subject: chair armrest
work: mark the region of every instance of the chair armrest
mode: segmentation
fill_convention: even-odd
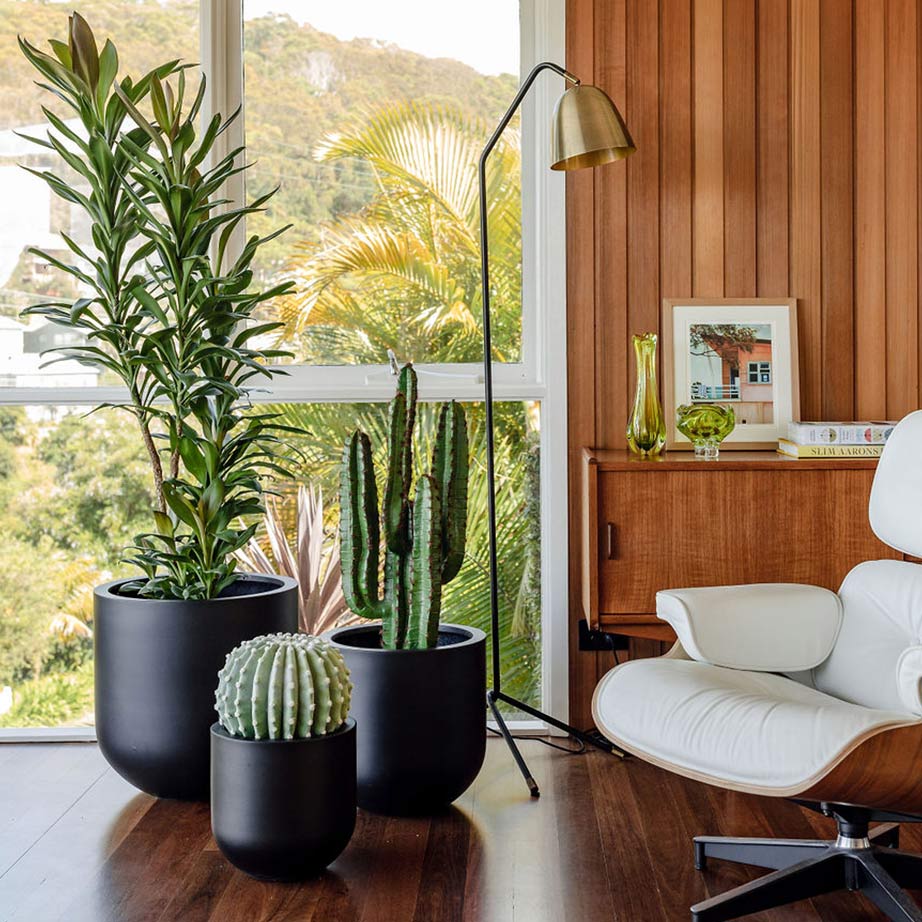
[[[793,672],[812,669],[829,657],[837,638],[842,618],[842,607],[838,596],[829,590],[800,584],[754,584],[737,586],[665,590],[657,593],[657,615],[673,627],[683,648],[692,659],[729,668],[773,672]]]

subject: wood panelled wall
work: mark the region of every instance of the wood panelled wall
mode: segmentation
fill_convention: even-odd
[[[621,109],[639,150],[628,161],[567,175],[571,540],[571,719],[589,725],[589,700],[598,674],[610,666],[610,656],[576,652],[576,625],[579,618],[579,451],[582,446],[621,447],[633,382],[630,333],[658,329],[663,296],[792,297],[798,298],[802,416],[833,419],[898,417],[920,405],[920,250],[922,89],[922,0],[568,0],[567,68],[608,91]]]

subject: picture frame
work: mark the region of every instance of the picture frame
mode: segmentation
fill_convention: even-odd
[[[796,298],[664,298],[662,310],[662,333],[664,384],[664,405],[667,433],[666,449],[691,450],[694,446],[676,427],[676,408],[687,403],[716,403],[733,407],[737,419],[734,431],[721,444],[721,449],[754,450],[777,448],[777,439],[787,436],[788,422],[799,418],[800,410]]]

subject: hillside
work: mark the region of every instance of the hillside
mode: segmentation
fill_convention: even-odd
[[[484,117],[486,130],[498,118],[516,87],[514,76],[486,77],[460,62],[431,58],[369,40],[343,42],[284,16],[267,16],[245,22],[246,125],[250,160],[255,162],[249,180],[251,194],[278,185],[282,186],[271,215],[255,226],[258,231],[268,229],[269,224],[294,223],[295,229],[266,256],[279,262],[295,239],[314,236],[316,224],[339,213],[355,211],[370,195],[370,180],[358,164],[320,165],[310,155],[320,137],[383,103],[407,100],[455,105],[468,114]],[[90,22],[100,42],[109,35],[119,48],[123,73],[138,74],[173,56],[193,61],[198,58],[197,2],[193,0],[90,0],[76,5]],[[47,36],[64,37],[68,4],[43,0],[0,0],[0,129],[37,123],[41,118],[40,105],[48,102],[48,95],[31,86],[32,75],[14,40],[17,33],[42,46]]]

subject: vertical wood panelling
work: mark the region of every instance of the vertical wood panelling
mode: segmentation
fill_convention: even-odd
[[[724,248],[723,77],[723,0],[694,0],[693,15],[694,155],[693,239],[694,243],[693,284],[695,296],[722,296],[724,291]]]
[[[659,44],[658,4],[652,0],[627,0],[627,59],[631,75],[627,88],[629,118],[637,152],[627,160],[627,216],[628,334],[658,330],[660,309],[659,260],[659,173],[660,169],[659,112]],[[635,363],[631,362],[628,399],[622,403],[626,414],[636,375]]]
[[[887,312],[886,267],[886,173],[885,150],[884,67],[886,7],[878,0],[855,0],[855,33],[861,39],[855,42],[854,68],[855,76],[855,180],[854,203],[855,241],[855,339],[856,413],[859,418],[883,419],[887,412],[887,376],[886,347]]]
[[[788,0],[759,0],[757,30],[757,95],[756,99],[758,147],[757,178],[757,296],[774,297],[788,292],[789,242],[789,191]]]
[[[724,282],[725,296],[756,297],[756,291],[756,47],[756,5],[749,0],[725,0],[724,33],[724,221],[725,225]]]
[[[820,0],[792,0],[790,15],[790,87],[792,116],[790,137],[791,165],[790,294],[798,299],[801,399],[802,412],[808,419],[821,416],[823,359],[822,352],[821,194],[820,101]]]
[[[917,39],[917,0],[889,0],[887,11],[885,61],[886,239],[887,334],[886,349],[888,415],[898,417],[918,407],[918,175],[916,155],[918,127],[916,43]]]
[[[596,368],[595,359],[595,274],[590,267],[596,264],[595,202],[594,171],[568,172],[566,179],[567,207],[567,338],[570,360],[568,364],[568,487],[570,496],[579,496],[582,488],[578,453],[582,444],[596,440],[595,423]],[[594,0],[567,0],[567,65],[579,74],[592,75],[594,71]],[[595,655],[578,652],[578,620],[571,618],[569,635],[570,713],[572,720],[583,726],[587,720],[587,702],[591,696],[597,671]],[[570,556],[568,573],[571,598],[579,585],[581,565],[579,506],[571,503],[569,509]]]
[[[692,136],[691,61],[691,0],[662,0],[660,18],[661,88],[660,112],[661,160],[660,183],[660,213],[661,225],[660,248],[661,282],[663,293],[674,292],[677,297],[692,296]]]
[[[595,228],[596,264],[600,269],[595,274],[595,347],[596,353],[595,428],[597,440],[610,444],[622,444],[625,439],[624,414],[618,411],[628,394],[627,275],[626,189],[626,170],[602,171],[598,169],[595,173]],[[626,118],[626,23],[625,0],[597,6],[594,13],[594,80],[617,102]],[[585,650],[579,654],[580,662],[598,672],[600,654]],[[582,697],[584,712],[576,716],[580,726],[588,726],[592,721]]]
[[[821,0],[820,44],[821,148],[821,223],[822,299],[821,303],[823,380],[821,414],[824,419],[853,419],[855,411],[854,370],[853,214],[852,210],[853,178],[852,0]]]
[[[596,241],[596,337],[595,341],[597,376],[595,411],[597,439],[611,445],[623,445],[625,440],[625,420],[621,408],[628,392],[629,342],[626,310],[628,277],[627,248],[627,169],[595,170],[597,208],[595,212]],[[625,117],[629,119],[626,92],[625,70],[626,33],[625,0],[616,0],[597,7],[595,14],[595,81],[616,101]]]
[[[613,96],[635,138],[639,152],[626,162],[568,176],[568,304],[571,490],[571,715],[578,724],[588,723],[590,690],[611,657],[576,653],[576,624],[581,615],[579,587],[579,449],[621,447],[633,383],[630,333],[657,329],[661,298],[686,296],[797,297],[800,320],[801,415],[805,418],[896,417],[919,406],[922,356],[919,290],[922,273],[922,88],[922,0],[568,0],[568,67],[586,81],[594,80]]]

